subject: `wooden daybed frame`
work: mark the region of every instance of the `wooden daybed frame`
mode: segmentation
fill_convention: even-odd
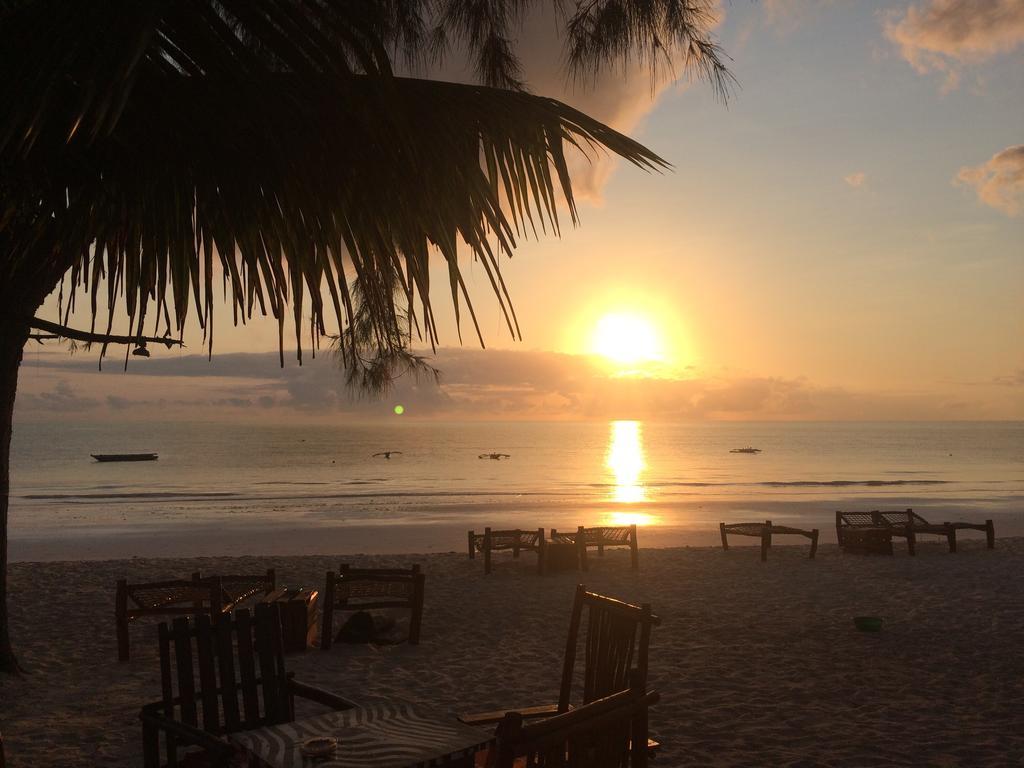
[[[327,572],[325,584],[321,630],[321,650],[330,650],[334,640],[334,614],[366,610],[404,608],[410,611],[409,643],[415,645],[419,643],[425,595],[425,575],[421,572],[419,563],[407,569],[397,568],[374,568],[366,569],[352,568],[343,562],[337,572]]]
[[[143,616],[161,615],[180,616],[208,614],[214,622],[224,613],[228,613],[240,603],[260,594],[269,595],[276,587],[276,571],[272,568],[261,575],[235,575],[203,577],[197,571],[187,580],[181,579],[156,582],[129,584],[126,578],[117,580],[115,604],[115,621],[119,661],[129,661],[129,623]]]
[[[775,525],[771,520],[766,520],[762,523],[758,522],[732,523],[732,524],[720,523],[720,533],[723,550],[728,551],[729,547],[727,536],[729,534],[759,538],[761,542],[761,560],[766,562],[768,551],[772,544],[772,535],[801,535],[811,540],[809,559],[814,559],[817,551],[819,535],[819,529],[804,530],[792,527]]]
[[[533,530],[512,529],[496,530],[486,527],[483,534],[478,534],[473,530],[468,531],[468,557],[473,560],[478,551],[484,555],[484,570],[487,575],[491,572],[491,554],[496,551],[511,551],[513,558],[517,559],[522,551],[536,552],[538,556],[538,573],[544,573],[545,536],[543,527]]]
[[[633,524],[628,526],[589,527],[579,526],[576,532],[568,533],[560,533],[555,529],[551,529],[551,541],[559,543],[570,543],[577,546],[580,566],[583,571],[588,571],[587,548],[597,548],[599,556],[603,557],[604,549],[608,547],[629,547],[631,556],[631,568],[637,571],[639,556],[638,551],[637,526]]]
[[[918,534],[932,534],[946,537],[950,553],[957,553],[956,531],[961,530],[977,530],[985,533],[987,549],[995,549],[994,521],[988,518],[984,523],[956,522],[931,523],[910,508],[900,511],[836,512],[836,526],[838,543],[842,549],[871,548],[870,542],[865,543],[863,531],[878,531],[878,542],[886,538],[882,532],[888,532],[889,544],[887,553],[892,555],[891,536],[905,537],[909,555],[916,555],[916,538]]]

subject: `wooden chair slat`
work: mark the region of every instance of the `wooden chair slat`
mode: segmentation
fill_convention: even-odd
[[[158,629],[159,652],[161,668],[161,689],[164,706],[164,712],[167,717],[174,717],[174,697],[171,672],[172,668],[170,654],[170,635],[166,623],[161,623]]]
[[[265,712],[265,723],[270,725],[285,721],[286,718],[281,706],[281,693],[285,681],[279,678],[275,660],[274,635],[278,634],[270,631],[269,622],[265,619],[278,617],[276,606],[262,604],[257,607],[257,619],[256,650],[259,662]]]
[[[251,629],[251,618],[248,610],[242,609],[235,612],[235,619],[237,627],[237,633],[239,672],[245,718],[244,724],[245,728],[255,728],[261,724],[258,702],[259,702],[257,687],[253,644]]]
[[[222,708],[226,732],[232,732],[240,729],[241,725],[238,702],[238,692],[240,685],[236,679],[234,645],[232,635],[231,621],[222,621],[213,626],[216,637],[216,649]]]
[[[203,709],[202,713],[203,729],[212,733],[219,732],[220,728],[219,707],[218,703],[213,630],[209,616],[203,614],[196,617],[197,658],[199,669],[200,691]]]
[[[190,725],[198,726],[197,709],[195,703],[195,688],[189,625],[186,618],[176,618],[173,622],[175,663],[177,674],[178,690],[180,698],[181,721]]]

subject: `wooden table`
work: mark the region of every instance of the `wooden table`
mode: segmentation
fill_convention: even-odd
[[[399,700],[390,699],[364,703],[360,708],[330,713],[313,718],[286,724],[230,734],[229,741],[257,759],[253,765],[275,768],[311,768],[322,765],[338,768],[415,768],[422,766],[458,764],[461,759],[472,766],[472,755],[494,743],[491,731],[463,724],[452,715],[431,710]],[[337,751],[328,758],[313,759],[302,756],[299,745],[315,736],[333,736],[339,740]]]

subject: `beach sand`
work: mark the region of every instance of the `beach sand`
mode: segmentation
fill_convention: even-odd
[[[636,602],[649,601],[662,620],[651,641],[651,685],[663,694],[651,715],[652,734],[664,744],[655,765],[769,766],[1024,765],[1024,539],[1003,538],[992,552],[976,539],[965,540],[958,555],[947,554],[943,543],[922,544],[913,559],[900,544],[894,557],[844,555],[828,544],[809,562],[806,546],[776,546],[767,563],[759,563],[757,547],[642,549],[640,573],[630,572],[627,550],[592,559],[590,573],[537,576],[533,556],[498,556],[491,576],[460,552],[423,555],[347,556],[345,561],[364,566],[421,563],[428,579],[421,646],[340,646],[288,656],[288,665],[298,678],[358,700],[361,695],[395,696],[462,713],[555,701],[573,591],[579,580],[595,591]],[[121,576],[137,581],[184,577],[193,572],[257,572],[274,565],[280,584],[322,587],[325,571],[337,567],[339,557],[278,557],[19,563],[11,566],[10,605],[15,643],[28,674],[19,679],[0,679],[0,721],[10,766],[133,766],[141,764],[139,705],[160,698],[155,619],[132,625],[132,661],[117,663],[113,619],[114,582]],[[851,621],[856,615],[881,615],[885,625],[879,634],[858,633]]]

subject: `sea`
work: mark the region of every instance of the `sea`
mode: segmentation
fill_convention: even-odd
[[[491,527],[575,529],[577,525],[639,524],[648,544],[714,543],[719,521],[772,519],[791,526],[829,528],[836,509],[914,509],[941,519],[995,518],[998,532],[1024,533],[1024,422],[828,423],[491,422],[445,423],[394,419],[385,423],[331,426],[200,423],[16,423],[12,447],[10,539],[12,559],[30,558],[46,542],[50,558],[74,553],[79,540],[127,541],[167,542],[178,549],[185,531],[200,530],[234,538],[255,531],[276,531],[278,542],[292,530],[359,533],[360,549],[412,552],[406,529],[445,531],[422,548],[461,548],[465,529]],[[155,452],[158,461],[100,464],[90,454]],[[733,452],[750,446],[758,453]]]

